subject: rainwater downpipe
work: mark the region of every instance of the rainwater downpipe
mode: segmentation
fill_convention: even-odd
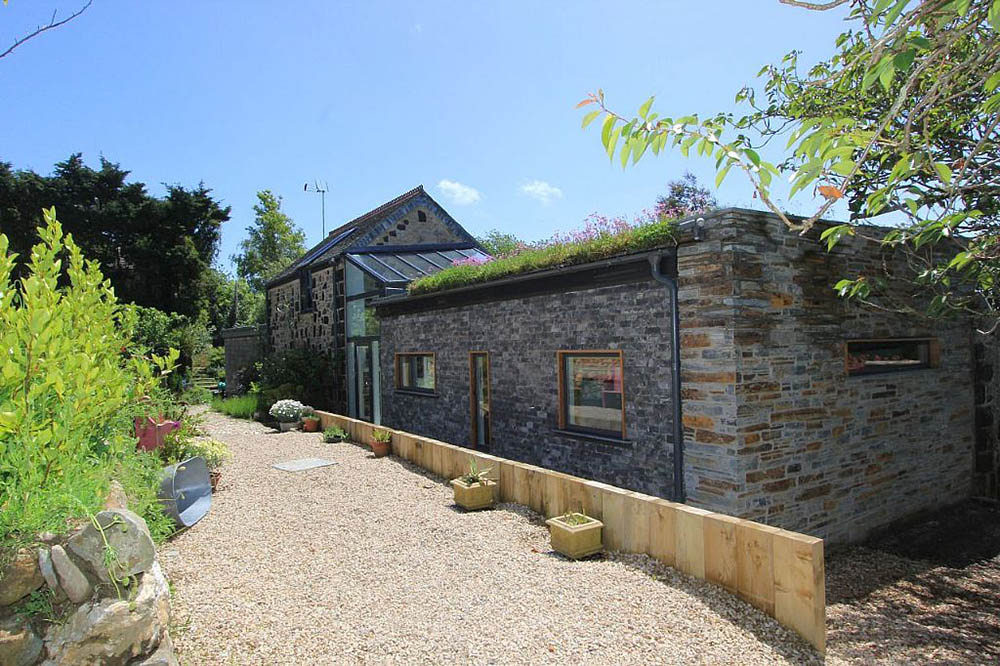
[[[682,503],[686,501],[684,485],[684,454],[681,389],[680,324],[678,297],[676,251],[672,253],[661,253],[649,257],[653,279],[667,286],[670,295],[671,333],[671,377],[673,444],[673,474],[674,478],[673,501]],[[668,272],[664,272],[664,263],[668,266]]]

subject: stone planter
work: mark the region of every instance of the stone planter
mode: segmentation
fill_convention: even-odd
[[[298,424],[295,422],[278,422],[278,428],[280,432],[284,433],[292,430]]]
[[[460,478],[450,481],[454,491],[454,502],[466,510],[477,510],[492,507],[494,500],[496,482],[488,479],[482,482],[469,485]]]
[[[550,529],[550,539],[553,549],[571,559],[580,559],[599,552],[603,550],[602,539],[603,522],[578,513],[568,514],[574,517],[588,518],[586,523],[574,525],[565,522],[565,516],[559,516],[548,519],[546,523]]]
[[[371,444],[372,451],[375,457],[384,457],[390,454],[391,450],[391,442],[381,442],[373,440]]]

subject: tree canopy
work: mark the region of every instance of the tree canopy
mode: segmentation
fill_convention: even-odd
[[[151,196],[142,182],[128,182],[129,171],[102,157],[98,169],[87,166],[78,152],[57,165],[49,177],[29,170],[15,170],[11,164],[0,162],[0,228],[9,238],[11,251],[26,257],[38,239],[36,230],[43,208],[55,206],[65,231],[71,234],[88,258],[100,262],[103,272],[110,280],[120,301],[196,317],[204,311],[210,296],[212,264],[218,252],[222,224],[229,219],[230,208],[221,206],[211,195],[211,190],[202,183],[190,189],[180,185],[166,185],[166,196],[162,198]]]
[[[608,108],[603,91],[590,94],[579,106],[597,106],[583,117],[584,127],[602,117],[601,140],[610,158],[617,155],[623,166],[673,146],[686,156],[692,151],[716,160],[717,187],[734,168],[748,179],[761,201],[791,229],[807,234],[837,199],[848,198],[850,221],[821,232],[830,247],[846,236],[857,236],[904,254],[915,270],[911,282],[930,297],[925,313],[971,312],[1000,321],[997,286],[1000,269],[1000,160],[997,156],[1000,138],[1000,0],[830,0],[826,2],[781,1],[786,4],[820,11],[846,7],[849,29],[834,42],[832,55],[803,74],[798,69],[798,52],[792,51],[778,64],[762,68],[763,91],[747,87],[735,95],[745,114],[720,113],[707,119],[692,115],[665,117],[653,111],[653,97],[641,104],[637,114],[626,117]],[[814,213],[803,220],[792,219],[771,200],[772,182],[778,176],[790,177],[792,194],[811,190],[820,200]],[[886,275],[847,276],[835,285],[843,295],[871,303],[882,290]],[[787,138],[785,159],[775,164],[761,158],[761,147],[777,137]],[[889,213],[894,229],[878,231],[864,225]],[[910,303],[889,303],[897,311],[917,311]]]
[[[275,195],[269,190],[262,190],[257,193],[258,202],[253,207],[255,218],[252,224],[247,227],[247,237],[240,244],[240,252],[232,257],[238,276],[245,279],[254,291],[263,292],[267,281],[284,269],[305,252],[305,235],[281,209],[281,197]]]

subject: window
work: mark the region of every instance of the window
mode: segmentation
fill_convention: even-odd
[[[311,272],[307,267],[299,270],[300,296],[300,311],[307,312],[314,309],[313,294],[313,277]]]
[[[908,339],[850,340],[846,342],[846,372],[851,376],[903,371],[934,367],[938,366],[939,349],[938,340],[930,338]]]
[[[435,373],[435,357],[434,353],[418,352],[400,353],[395,355],[396,390],[401,390],[428,393],[434,393],[436,388]]]
[[[559,383],[559,428],[564,430],[625,439],[623,368],[623,355],[621,351],[557,351]]]

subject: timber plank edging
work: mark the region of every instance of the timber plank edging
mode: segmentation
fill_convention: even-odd
[[[547,518],[580,509],[604,523],[604,542],[607,549],[646,554],[669,566],[719,586],[775,618],[781,624],[794,630],[822,654],[826,648],[824,544],[822,539],[670,501],[424,437],[327,412],[317,411],[324,428],[336,424],[348,432],[353,440],[370,446],[375,428],[393,432],[393,454],[445,478],[456,478],[466,471],[470,457],[475,459],[480,469],[490,468],[489,478],[497,482],[499,501],[523,504]]]

